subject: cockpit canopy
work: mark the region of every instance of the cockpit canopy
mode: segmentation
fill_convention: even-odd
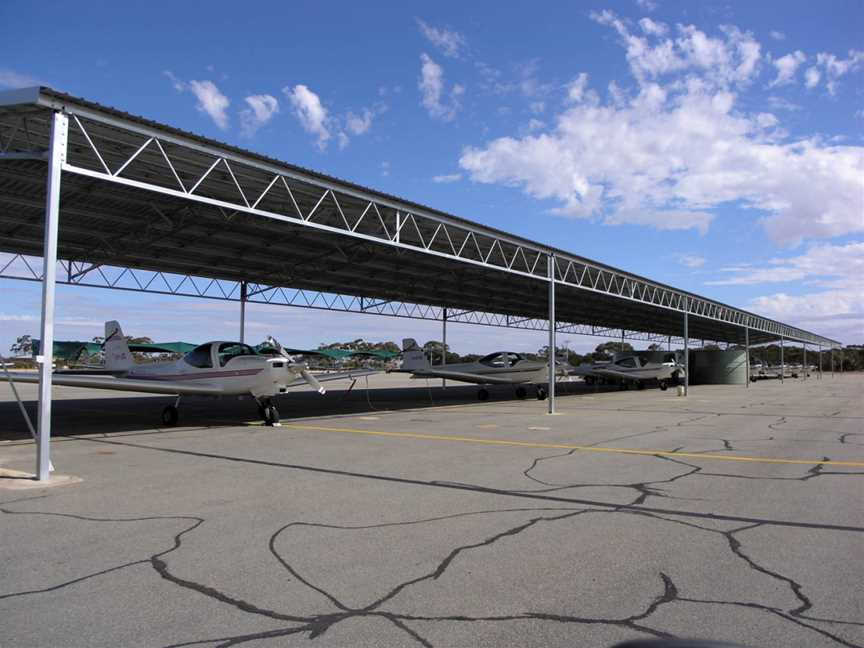
[[[494,352],[480,359],[479,363],[490,367],[499,368],[505,368],[512,367],[520,361],[524,359],[521,354],[510,352]]]
[[[255,356],[259,355],[251,346],[238,342],[208,342],[197,347],[185,355],[183,359],[188,364],[197,368],[213,368],[215,359],[218,367],[225,367],[232,359],[242,356]]]

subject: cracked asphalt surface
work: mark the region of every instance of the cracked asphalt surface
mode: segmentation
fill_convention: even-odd
[[[0,646],[607,646],[631,638],[680,636],[730,641],[753,647],[864,645],[864,375],[826,377],[736,386],[695,386],[687,399],[654,390],[609,393],[576,386],[559,399],[559,415],[547,416],[544,402],[511,400],[506,389],[477,404],[472,387],[424,388],[395,375],[372,378],[370,391],[291,394],[281,402],[284,428],[263,428],[249,402],[191,402],[181,405],[181,426],[165,430],[152,427],[167,399],[57,388],[54,458],[59,473],[81,477],[81,483],[28,490],[9,488],[15,479],[0,478]],[[34,452],[7,385],[0,386],[0,469],[31,471]]]

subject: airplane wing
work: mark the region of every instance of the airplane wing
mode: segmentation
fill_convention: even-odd
[[[417,378],[439,378],[477,384],[505,384],[510,385],[522,382],[507,378],[502,378],[489,374],[479,374],[442,370],[435,368],[429,369],[417,369],[406,373],[412,373],[412,377]]]
[[[219,395],[225,392],[223,387],[217,384],[200,381],[173,381],[119,378],[102,374],[91,375],[81,374],[56,374],[52,374],[52,385],[64,386],[160,394],[179,395]],[[11,374],[13,382],[28,383],[39,383],[39,375],[35,373],[16,373]]]
[[[355,370],[346,372],[330,373],[313,373],[311,374],[319,383],[339,380],[354,379],[379,373],[381,372],[377,370]],[[301,377],[287,384],[286,387],[296,387],[308,385],[309,383],[306,379]]]

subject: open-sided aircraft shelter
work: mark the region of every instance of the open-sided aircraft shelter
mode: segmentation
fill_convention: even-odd
[[[786,340],[828,349],[839,347],[837,341],[583,258],[577,255],[386,194],[218,142],[43,87],[0,92],[0,277],[40,281],[44,289],[40,340],[51,349],[54,330],[55,283],[239,301],[242,340],[246,301],[439,321],[454,322],[549,331],[549,347],[554,349],[556,332],[686,344],[690,338],[749,345]],[[40,479],[48,478],[51,419],[51,358],[40,366],[37,474]],[[549,412],[555,409],[554,381],[550,381]],[[554,354],[550,354],[550,375],[554,375]]]

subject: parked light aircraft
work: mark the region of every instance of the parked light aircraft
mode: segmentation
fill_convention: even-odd
[[[162,423],[169,426],[177,424],[179,416],[178,406],[181,397],[191,395],[216,396],[252,396],[258,404],[259,411],[268,426],[279,426],[279,413],[273,401],[275,395],[283,393],[289,388],[309,384],[321,394],[326,393],[320,382],[349,378],[375,373],[369,370],[313,376],[303,362],[296,362],[284,355],[268,356],[259,354],[251,347],[240,342],[216,341],[201,344],[178,360],[136,365],[118,322],[110,321],[105,323],[105,339],[104,346],[105,370],[97,372],[55,372],[52,377],[53,385],[176,395],[175,403],[164,408],[162,415]],[[11,380],[24,383],[38,383],[38,374],[15,373]]]
[[[403,339],[403,357],[401,367],[394,371],[411,373],[413,378],[439,378],[482,385],[516,385],[515,393],[517,398],[524,399],[527,395],[527,389],[522,385],[535,384],[537,400],[544,400],[547,395],[547,388],[541,385],[548,385],[548,366],[546,362],[530,360],[518,353],[505,351],[494,352],[475,362],[432,366],[423,350],[418,346],[415,339]],[[489,397],[489,392],[481,387],[478,391],[478,399],[486,401]]]
[[[684,377],[685,368],[674,360],[674,355],[670,354],[670,359],[661,363],[649,361],[635,354],[628,354],[617,357],[611,362],[585,363],[569,370],[570,375],[582,376],[587,384],[593,384],[597,382],[609,382],[624,385],[634,384],[642,389],[648,381],[657,381],[661,390],[666,390],[670,384],[676,384]]]

